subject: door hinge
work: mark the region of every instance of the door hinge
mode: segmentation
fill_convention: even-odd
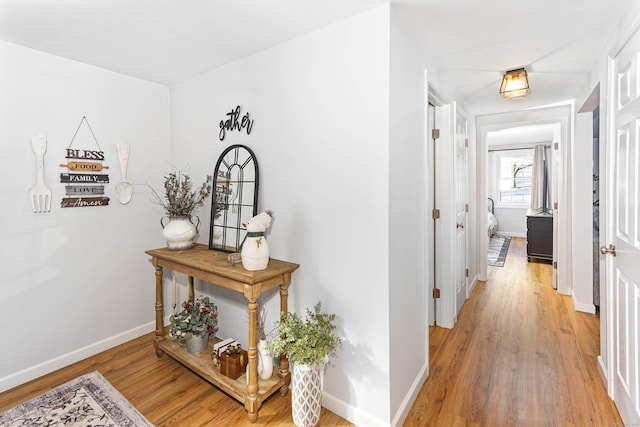
[[[433,298],[435,299],[439,299],[440,297],[440,289],[436,288],[434,288],[433,291]]]
[[[553,205],[555,210],[559,209],[558,208],[558,202],[554,202],[554,203]]]
[[[432,139],[436,140],[439,139],[440,135],[440,131],[441,130],[433,128],[435,129],[432,129]]]
[[[465,138],[465,148],[468,148],[469,144],[469,139],[467,138]]]
[[[554,150],[558,150],[559,149],[559,145],[556,141],[556,143],[554,143]]]
[[[432,218],[435,219],[439,219],[440,217],[440,210],[438,209],[433,209],[432,212]]]
[[[465,277],[469,277],[469,269],[467,269],[469,268],[465,269]]]
[[[557,261],[554,261],[553,264],[553,268],[556,269],[558,268],[558,264]]]
[[[469,204],[465,204],[465,212],[468,213],[469,211]]]

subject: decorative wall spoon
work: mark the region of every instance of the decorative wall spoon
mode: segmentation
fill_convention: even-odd
[[[131,183],[127,181],[127,167],[130,148],[129,144],[118,144],[117,147],[118,157],[122,175],[122,180],[116,184],[115,191],[117,200],[122,204],[126,204],[132,199],[133,187]]]

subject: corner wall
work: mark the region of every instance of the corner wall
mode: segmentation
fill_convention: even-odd
[[[429,364],[428,351],[428,297],[426,223],[427,219],[426,156],[426,142],[425,138],[427,97],[426,66],[421,58],[420,47],[399,21],[396,9],[392,4],[391,10],[390,93],[389,172],[389,296],[390,318],[389,332],[390,348],[390,398],[392,425],[402,425],[428,373]]]
[[[0,392],[65,366],[153,330],[154,308],[154,272],[143,250],[163,245],[158,219],[163,215],[150,200],[146,183],[161,187],[163,164],[169,159],[168,88],[87,65],[0,41],[0,158],[4,159],[0,173],[0,228],[2,280],[0,284],[0,323],[4,325],[2,337],[5,344],[0,355]],[[106,195],[112,199],[107,207],[59,208],[65,185],[60,183],[59,174],[67,171],[58,165],[66,162],[65,152],[83,115],[87,118],[106,158],[104,164],[109,166],[110,183],[106,185]],[[47,137],[47,151],[44,158],[45,181],[54,193],[50,213],[33,213],[27,193],[36,181],[35,157],[29,139],[34,131]],[[135,184],[133,198],[128,205],[120,205],[112,193],[120,174],[115,145],[122,142],[130,142],[129,180]],[[84,148],[95,147],[84,124],[75,142]]]
[[[259,210],[274,209],[274,220],[267,236],[272,257],[299,263],[300,267],[293,275],[289,295],[289,310],[301,313],[320,299],[327,312],[337,313],[337,323],[345,341],[325,372],[323,405],[357,425],[387,426],[390,418],[389,298],[389,5],[384,5],[349,19],[174,85],[171,89],[172,160],[178,165],[188,164],[200,175],[213,172],[216,160],[224,148],[235,143],[245,144],[255,152],[260,168]],[[219,306],[219,336],[247,340],[246,305],[243,297],[197,282],[197,291],[211,295]],[[230,132],[222,143],[218,138],[219,121],[237,104],[255,120],[251,134]],[[268,293],[261,302],[268,307],[270,325],[278,316],[277,295]],[[207,242],[209,222],[207,208],[202,214],[201,242]],[[178,277],[181,299],[184,295],[185,277]]]

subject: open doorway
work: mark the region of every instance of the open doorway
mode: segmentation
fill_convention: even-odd
[[[571,125],[572,110],[570,105],[562,105],[553,107],[483,116],[478,116],[476,120],[476,138],[478,146],[477,161],[479,183],[477,205],[478,214],[477,219],[478,229],[477,236],[478,266],[479,280],[486,280],[488,268],[485,255],[489,242],[487,231],[487,200],[489,196],[489,177],[488,163],[490,134],[506,129],[519,128],[530,126],[551,126],[553,130],[553,161],[551,167],[551,196],[550,204],[553,211],[553,285],[562,294],[567,295],[570,291],[568,285],[571,281],[570,262],[571,258],[570,246],[571,232],[570,213],[567,193],[570,189],[568,163],[564,160],[570,158],[570,145],[572,132]],[[519,219],[521,225],[520,233],[526,232],[522,224],[526,224],[526,216]],[[505,229],[509,224],[503,224]]]
[[[573,158],[575,164],[573,173],[575,182],[591,182],[588,186],[575,185],[572,189],[572,194],[575,222],[575,226],[581,228],[574,235],[574,259],[583,259],[582,266],[587,259],[591,268],[581,268],[574,272],[575,289],[573,293],[577,310],[593,313],[599,312],[600,306],[600,292],[601,274],[604,270],[604,259],[601,255],[599,250],[601,238],[600,221],[600,171],[604,169],[604,152],[604,146],[600,147],[600,123],[603,118],[600,112],[600,88],[598,84],[578,111],[576,118],[576,148]]]
[[[432,191],[427,202],[431,210],[429,217],[425,218],[428,242],[433,242],[433,250],[427,260],[428,271],[433,273],[433,286],[430,283],[429,324],[449,328],[454,327],[458,313],[467,297],[467,218],[468,206],[467,199],[466,172],[467,164],[466,155],[468,144],[466,119],[457,108],[456,103],[442,97],[429,85],[428,102],[427,129],[428,133],[427,144],[428,169],[427,186]]]
[[[486,137],[487,205],[487,235],[488,241],[486,263],[492,267],[504,267],[511,245],[512,239],[517,239],[520,246],[524,245],[528,262],[544,262],[551,263],[553,259],[553,212],[550,200],[555,199],[552,192],[554,179],[554,142],[558,140],[559,128],[557,124],[542,123],[544,124],[520,124],[489,132]],[[493,274],[499,274],[499,270]]]

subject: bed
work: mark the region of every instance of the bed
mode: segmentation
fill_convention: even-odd
[[[494,203],[493,199],[489,198],[488,199],[488,237],[490,237],[494,234],[495,234],[498,228],[498,223],[496,218],[494,214]]]

